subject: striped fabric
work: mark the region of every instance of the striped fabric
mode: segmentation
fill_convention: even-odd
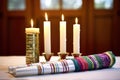
[[[16,68],[12,69],[13,70],[12,74],[15,76],[24,76],[37,75],[50,74],[61,73],[76,72],[84,71],[89,70],[94,70],[98,69],[109,68],[113,66],[115,64],[116,60],[114,54],[113,55],[112,51],[107,51],[102,53],[96,54],[85,56],[81,56],[70,59],[66,59],[58,61],[44,63],[40,63],[35,65],[22,67],[17,67],[19,68],[15,67]]]

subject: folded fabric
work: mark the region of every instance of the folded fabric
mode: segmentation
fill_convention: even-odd
[[[113,55],[112,51],[107,51],[102,53],[85,56],[82,56],[76,57],[72,59],[66,59],[58,61],[50,62],[42,64],[39,63],[31,66],[20,67],[16,68],[13,69],[13,75],[16,76],[26,76],[35,75],[48,74],[63,73],[72,72],[76,72],[90,70],[100,69],[112,67],[115,64],[116,60],[114,54]]]

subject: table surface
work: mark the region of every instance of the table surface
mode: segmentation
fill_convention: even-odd
[[[19,77],[15,77],[12,75],[8,73],[8,66],[22,65],[25,64],[25,56],[0,56],[0,80],[9,80],[13,79],[18,80],[24,79],[22,80],[34,80],[32,79],[37,80],[66,80],[64,79],[73,80],[120,80],[120,56],[118,57],[117,55],[116,60],[116,61],[115,65],[111,68],[102,69],[96,70],[87,71],[77,72],[63,73],[55,74],[39,75],[33,76]],[[56,56],[52,56],[51,61],[54,61],[59,59],[60,58]],[[45,62],[45,60],[43,56],[40,56],[40,61]],[[71,58],[71,56],[70,56],[66,58]]]

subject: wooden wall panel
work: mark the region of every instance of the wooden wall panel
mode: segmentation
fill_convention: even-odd
[[[54,52],[55,55],[57,55],[57,52],[61,51],[59,49],[60,46],[59,41],[59,24],[60,18],[57,16],[52,16],[54,17],[50,17],[51,25],[51,48],[52,50],[50,51]]]
[[[4,51],[4,43],[3,45],[4,41],[4,38],[3,40],[4,36],[3,32],[4,32],[3,28],[5,27],[3,25],[4,21],[3,23],[4,18],[3,7],[3,0],[0,0],[0,55],[5,55],[3,49]]]
[[[94,19],[94,41],[95,39],[94,44],[95,44],[94,47],[96,52],[101,52],[109,50],[113,49],[112,48],[112,42],[113,38],[112,40],[112,35],[111,35],[113,31],[112,32],[113,23],[112,25],[113,20],[112,16],[95,16]]]
[[[0,25],[1,23],[0,28],[1,28],[0,31],[0,50],[3,54],[3,43],[2,45],[3,39],[3,34],[2,30],[3,26],[3,22],[2,19],[3,19],[1,15],[0,17]]]
[[[120,16],[118,14],[117,18],[118,18],[116,22],[114,23],[116,23],[114,27],[114,31],[113,38],[114,39],[113,46],[114,53],[119,56],[120,56]]]
[[[29,22],[31,18],[33,18],[35,23],[34,27],[36,27],[40,28],[40,53],[41,55],[44,51],[44,44],[43,29],[44,13],[47,12],[48,14],[49,19],[51,22],[51,40],[52,46],[51,44],[52,52],[54,52],[56,56],[58,51],[59,53],[59,21],[61,21],[61,17],[60,19],[62,13],[64,14],[66,22],[67,22],[67,52],[71,53],[72,51],[73,53],[73,24],[75,23],[74,20],[76,16],[79,18],[79,22],[81,26],[81,28],[80,51],[83,55],[87,55],[95,53],[103,52],[104,51],[111,50],[116,53],[114,54],[116,55],[120,55],[119,53],[120,51],[120,41],[119,33],[120,27],[120,0],[114,0],[114,8],[110,10],[102,9],[98,10],[94,8],[94,0],[83,0],[83,5],[81,9],[75,10],[61,10],[63,9],[57,10],[40,10],[39,4],[39,0],[33,0],[35,1],[30,0],[26,0],[26,10],[22,11],[7,11],[7,0],[0,0],[0,28],[1,26],[0,33],[0,37],[2,37],[0,40],[0,49],[2,54],[0,54],[1,55],[25,55],[25,27],[29,27],[30,23]]]
[[[23,17],[8,17],[7,23],[8,22],[7,28],[8,36],[8,51],[9,55],[25,55],[25,18]]]

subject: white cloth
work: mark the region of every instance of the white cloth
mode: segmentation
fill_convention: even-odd
[[[0,80],[5,79],[15,79],[15,80],[19,79],[17,80],[21,79],[34,80],[32,79],[37,80],[66,80],[64,79],[73,80],[120,80],[120,57],[116,57],[116,61],[115,65],[111,68],[102,69],[98,70],[94,70],[81,72],[77,72],[65,73],[55,74],[39,75],[34,76],[20,77],[15,77],[8,73],[8,66],[22,65],[26,63],[25,56],[0,56]],[[51,61],[55,61],[59,59],[60,58],[56,56],[52,56]],[[40,60],[41,62],[45,62],[45,60],[43,56],[40,56]],[[70,57],[72,56],[68,57],[66,58],[72,58]]]

